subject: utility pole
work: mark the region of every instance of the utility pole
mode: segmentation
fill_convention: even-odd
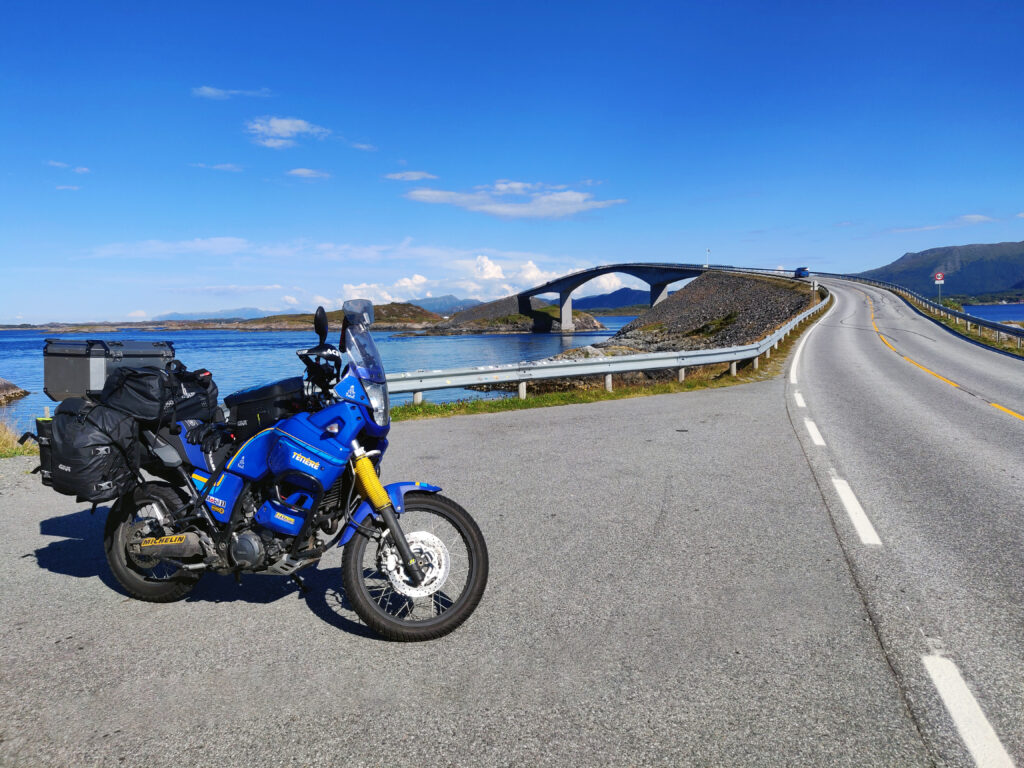
[[[710,248],[706,249],[706,257],[704,267],[707,268],[709,267],[710,259]]]

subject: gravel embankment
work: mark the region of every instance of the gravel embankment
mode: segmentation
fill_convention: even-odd
[[[641,352],[672,351],[736,346],[751,343],[765,337],[798,313],[811,306],[814,299],[809,285],[767,277],[734,275],[723,273],[705,273],[627,325],[608,341],[597,343],[596,347],[628,347]]]

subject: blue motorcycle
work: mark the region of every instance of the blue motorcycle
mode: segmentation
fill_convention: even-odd
[[[168,603],[185,597],[204,573],[284,575],[305,588],[299,572],[316,564],[330,547],[343,546],[342,583],[347,599],[360,618],[378,634],[395,641],[431,640],[452,631],[468,618],[481,600],[488,576],[488,551],[478,526],[462,507],[439,493],[440,487],[420,482],[380,483],[379,474],[390,425],[388,390],[379,353],[369,331],[374,308],[368,300],[346,301],[339,349],[327,343],[328,319],[322,306],[313,319],[319,345],[296,352],[306,369],[306,375],[225,398],[239,406],[279,398],[283,390],[293,391],[291,414],[281,419],[256,408],[257,427],[240,418],[223,424],[178,424],[161,430],[143,430],[143,468],[165,482],[145,482],[111,506],[105,529],[105,551],[113,575],[133,598]],[[243,442],[232,434],[246,429],[254,433]]]

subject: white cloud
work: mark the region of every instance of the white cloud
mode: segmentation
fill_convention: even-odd
[[[517,274],[517,277],[521,283],[525,283],[531,286],[539,285],[554,279],[560,275],[556,272],[541,270],[531,259],[521,266]]]
[[[350,142],[349,145],[353,148],[362,151],[370,152],[374,152],[379,149],[374,145],[366,143]]]
[[[395,289],[400,291],[405,290],[411,295],[419,291],[425,285],[429,282],[424,275],[415,274],[411,277],[404,277],[398,280],[395,284]]]
[[[583,296],[604,294],[613,292],[625,286],[624,281],[616,274],[612,273],[599,276],[578,289],[573,295]]]
[[[80,186],[71,185],[58,185],[55,187],[57,190],[61,190],[76,191],[80,189]]]
[[[1024,212],[1021,212],[1015,215],[1016,218],[1024,218]]]
[[[938,230],[956,228],[975,224],[995,222],[996,219],[980,214],[968,214],[959,216],[944,223],[924,226],[915,227],[895,228],[889,231],[895,233],[906,233]]]
[[[198,163],[192,163],[191,166],[194,167],[235,173],[242,172],[243,168],[235,164],[229,163],[212,164]]]
[[[494,262],[486,256],[481,254],[476,256],[474,273],[477,278],[482,280],[505,279],[505,276],[500,265]]]
[[[210,86],[201,86],[192,89],[192,96],[214,100],[225,100],[235,96],[267,97],[271,95],[271,91],[266,88],[255,90],[221,89]]]
[[[53,167],[62,168],[68,168],[69,166],[68,164],[60,161],[48,160],[46,164]]]
[[[317,138],[323,138],[331,132],[327,129],[297,118],[285,118],[269,116],[265,116],[250,120],[246,124],[246,131],[255,136],[254,141],[261,145],[272,148],[283,148],[293,146],[295,137],[302,136],[309,136]]]
[[[127,314],[127,317],[135,319],[143,319],[147,317],[147,313],[142,310],[135,310]]]
[[[386,173],[385,178],[394,180],[409,181],[417,181],[429,179],[437,179],[437,176],[427,172],[421,171],[405,171],[403,172],[399,172],[387,174]]]
[[[324,171],[305,168],[297,168],[287,171],[287,175],[308,179],[329,178],[330,174]]]
[[[73,168],[73,172],[77,174],[83,174],[90,173],[90,169],[88,167],[80,166]]]
[[[584,211],[603,208],[624,203],[626,199],[595,200],[592,193],[566,189],[564,185],[552,185],[514,181],[502,179],[493,184],[475,187],[473,192],[456,192],[422,187],[411,190],[405,196],[410,199],[420,202],[451,205],[504,218],[540,218],[551,219],[564,218]]]
[[[283,295],[282,300],[287,304],[293,306],[297,305],[299,303],[298,299],[293,296],[289,295]]]

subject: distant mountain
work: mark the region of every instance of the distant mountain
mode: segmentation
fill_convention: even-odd
[[[250,319],[263,317],[267,315],[267,311],[256,308],[242,308],[202,312],[176,313],[167,313],[154,317],[153,321],[186,321],[212,319]]]
[[[604,308],[615,308],[639,305],[646,305],[650,303],[650,291],[630,288],[622,288],[610,293],[590,296],[579,298],[573,298],[573,307],[581,309]]]
[[[886,266],[861,273],[860,276],[898,284],[929,296],[936,291],[933,276],[937,271],[945,274],[944,295],[973,295],[998,292],[1024,288],[1024,242],[1006,242],[995,244],[976,244],[935,248],[915,253],[908,253]]]
[[[472,299],[461,299],[449,294],[444,296],[410,300],[409,303],[440,315],[451,315],[468,308],[481,304],[480,300]]]

